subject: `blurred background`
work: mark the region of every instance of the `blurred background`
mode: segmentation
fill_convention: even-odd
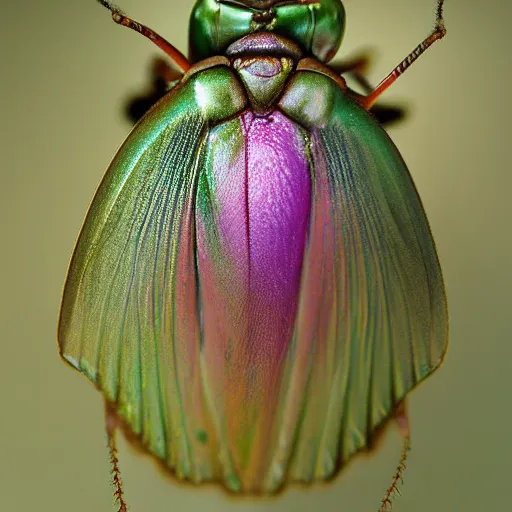
[[[47,511],[113,511],[101,396],[80,376],[58,359],[55,336],[59,302],[69,258],[90,199],[110,159],[131,128],[122,111],[128,97],[147,87],[152,60],[159,50],[140,35],[111,23],[109,13],[93,0],[1,2],[1,163],[0,200],[2,231],[1,259],[0,432],[0,510],[8,512]],[[510,84],[510,64],[512,3],[501,0],[447,0],[445,16],[449,35],[432,49],[386,93],[385,102],[409,105],[410,116],[389,131],[408,164],[427,210],[445,275],[451,318],[451,343],[445,364],[435,375],[411,394],[409,404],[413,446],[401,495],[395,502],[395,512],[500,511],[510,508],[512,354],[511,331],[511,210],[510,109],[506,87]],[[163,476],[149,458],[139,455],[121,438],[120,455],[127,500],[133,512],[154,511],[254,512],[295,510],[300,512],[375,511],[395,469],[400,451],[400,437],[392,426],[374,454],[356,457],[334,482],[309,489],[291,488],[277,498],[257,502],[230,498],[217,488],[183,487]],[[435,0],[346,0],[347,33],[339,56],[354,56],[367,47],[375,51],[369,79],[376,83],[428,34],[434,20]],[[188,16],[193,0],[119,0],[127,13],[150,26],[186,52]]]

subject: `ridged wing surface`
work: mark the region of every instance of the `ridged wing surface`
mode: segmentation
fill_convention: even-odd
[[[196,438],[201,437],[204,427],[200,376],[198,368],[199,332],[196,288],[194,203],[199,167],[205,154],[206,120],[194,103],[192,86],[169,95],[133,131],[112,162],[96,194],[81,232],[70,267],[62,304],[59,339],[63,357],[88,377],[116,407],[119,414],[150,451],[162,459],[181,476],[198,480],[212,475],[212,468],[200,465],[211,458],[196,455],[205,448]],[[185,394],[198,397],[195,401],[184,401]]]
[[[397,149],[384,131],[367,112],[338,88],[329,86],[329,100],[316,127],[310,126],[309,141],[314,177],[308,245],[305,252],[298,314],[296,319],[294,340],[288,358],[283,397],[280,407],[282,424],[291,426],[281,431],[272,468],[276,476],[288,462],[291,479],[308,480],[327,478],[356,451],[367,446],[376,429],[415,386],[439,366],[447,347],[448,323],[446,301],[442,276],[434,244],[423,208],[409,173]],[[321,103],[303,94],[300,85],[282,105],[293,105],[295,116],[315,116],[322,108]]]
[[[112,162],[89,210],[71,262],[62,305],[59,340],[63,357],[94,382],[148,449],[182,477],[193,481],[220,480],[233,491],[273,492],[287,481],[326,479],[357,450],[367,445],[372,433],[414,386],[438,366],[446,349],[447,318],[442,276],[425,214],[402,158],[385,133],[367,113],[336,88],[326,121],[305,129],[278,110],[264,117],[247,111],[212,128],[200,107],[209,98],[206,88],[195,83],[169,95],[135,128]],[[219,82],[220,91],[233,92]]]

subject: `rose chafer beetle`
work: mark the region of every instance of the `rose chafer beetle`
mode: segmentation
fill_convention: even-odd
[[[408,393],[439,366],[447,348],[447,309],[442,275],[426,216],[405,164],[391,140],[368,111],[377,99],[431,44],[445,35],[440,0],[435,30],[366,97],[349,89],[341,75],[328,65],[340,46],[345,27],[345,10],[340,0],[197,0],[190,19],[190,60],[150,29],[125,16],[118,8],[99,0],[112,11],[113,20],[147,36],[167,53],[180,76],[164,97],[141,119],[115,156],[94,197],[73,254],[63,296],[58,335],[61,356],[101,390],[107,402],[107,422],[116,475],[116,494],[124,511],[113,436],[114,427],[120,422],[180,479],[195,483],[216,481],[235,493],[273,494],[287,483],[327,480],[357,451],[368,447],[377,429],[392,415],[398,417],[408,449],[409,431],[403,401]],[[382,502],[386,509],[395,481]]]

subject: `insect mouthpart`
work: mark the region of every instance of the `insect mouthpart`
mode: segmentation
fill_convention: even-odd
[[[289,57],[297,62],[303,55],[301,48],[295,43],[289,39],[271,32],[257,32],[246,36],[233,43],[226,50],[226,56],[231,57],[257,55],[276,55]]]
[[[262,11],[255,12],[252,18],[255,23],[259,25],[266,25],[271,24],[275,19],[278,13],[272,8]]]

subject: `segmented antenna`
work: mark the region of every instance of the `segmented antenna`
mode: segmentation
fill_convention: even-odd
[[[113,21],[118,24],[129,28],[141,34],[149,39],[167,54],[175,66],[184,74],[190,69],[191,65],[187,58],[175,47],[154,31],[148,27],[126,16],[119,7],[105,0],[97,0],[100,4],[109,10],[112,14]]]
[[[438,0],[436,11],[436,24],[433,32],[412,51],[377,87],[372,93],[364,98],[361,102],[365,108],[369,109],[375,103],[379,96],[403,74],[429,47],[437,41],[443,38],[446,34],[446,30],[443,17],[444,0]]]
[[[392,508],[392,501],[396,494],[401,495],[399,488],[399,484],[403,484],[403,474],[406,468],[406,464],[408,453],[411,449],[410,442],[410,437],[406,436],[403,440],[403,445],[400,460],[390,486],[386,491],[378,512],[391,512]]]
[[[105,0],[97,0],[101,5],[105,7],[112,12],[112,14],[124,15],[123,11],[116,5],[112,3]]]
[[[115,437],[117,426],[117,419],[115,412],[107,402],[105,404],[105,417],[107,437],[112,471],[112,484],[114,488],[114,493],[113,495],[114,501],[119,507],[118,512],[127,512],[128,508],[126,503],[124,500],[124,493],[122,484],[121,475],[117,453],[117,449]]]

